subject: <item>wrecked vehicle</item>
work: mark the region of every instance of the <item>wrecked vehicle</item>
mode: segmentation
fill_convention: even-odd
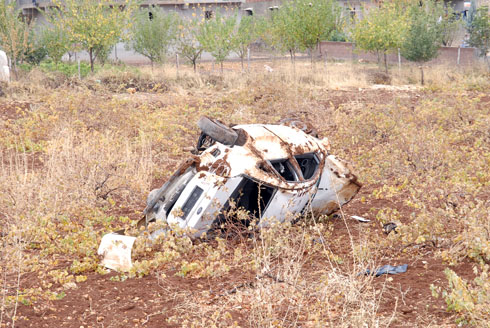
[[[197,122],[202,132],[197,144],[195,155],[183,163],[163,186],[150,192],[144,212],[144,223],[161,222],[191,230],[194,236],[198,236],[219,225],[225,218],[225,214],[232,208],[239,208],[248,212],[250,218],[256,220],[259,228],[265,227],[276,221],[291,220],[305,212],[311,212],[317,215],[332,213],[355,196],[361,186],[347,164],[329,153],[330,146],[327,138],[318,139],[314,130],[308,125],[295,120],[286,120],[277,125],[260,124],[238,125],[230,127],[207,117],[203,117]],[[130,251],[135,237],[107,234],[103,239],[98,253],[105,256],[103,263],[106,267],[118,269],[127,269],[131,266]],[[154,238],[165,231],[159,230],[150,234]]]

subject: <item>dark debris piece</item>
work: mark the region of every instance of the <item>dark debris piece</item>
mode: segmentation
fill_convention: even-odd
[[[389,234],[392,231],[394,231],[396,235],[397,233],[396,229],[397,227],[396,223],[391,222],[384,225],[383,224],[383,229],[385,233],[385,234]]]
[[[397,266],[385,265],[377,269],[373,272],[371,272],[369,268],[365,271],[365,275],[369,275],[373,274],[377,277],[378,277],[384,274],[395,274],[404,273],[407,271],[408,265],[406,264],[402,264],[404,265]]]

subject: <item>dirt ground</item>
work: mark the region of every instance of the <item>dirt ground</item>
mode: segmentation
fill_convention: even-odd
[[[237,291],[253,289],[258,282],[281,286],[286,282],[265,277],[258,277],[253,271],[234,268],[218,277],[195,278],[178,276],[178,266],[170,264],[141,278],[128,278],[118,282],[120,275],[114,271],[105,275],[94,272],[85,273],[87,280],[64,289],[64,295],[60,300],[41,301],[28,305],[18,303],[15,327],[179,327],[186,324],[174,319],[186,311],[185,306],[192,303],[202,307],[221,308],[231,313],[231,321],[242,327],[255,326],[249,316],[250,304],[245,298],[242,303],[230,299]],[[455,314],[446,310],[447,306],[443,298],[433,298],[430,285],[447,286],[444,269],[450,266],[440,257],[441,246],[430,242],[399,244],[382,243],[388,236],[376,218],[376,213],[387,208],[397,211],[402,224],[410,225],[415,210],[407,205],[408,194],[399,193],[392,197],[374,197],[373,193],[383,186],[378,183],[363,182],[363,186],[357,196],[338,213],[327,220],[331,233],[327,243],[331,252],[345,259],[351,258],[352,244],[363,244],[367,239],[369,247],[376,247],[377,263],[395,265],[409,264],[407,272],[395,275],[383,275],[374,279],[373,287],[380,292],[377,315],[385,317],[394,316],[389,327],[457,327]],[[416,87],[403,89],[388,86],[380,87],[323,89],[318,92],[322,95],[315,100],[316,109],[306,109],[306,114],[315,123],[315,118],[330,115],[338,109],[349,116],[370,107],[397,104],[414,109],[434,97],[445,98],[447,94],[436,94]],[[29,103],[0,99],[0,118],[5,122],[20,119],[29,108]],[[175,95],[138,92],[133,97],[156,108],[165,108],[175,104]],[[128,202],[115,198],[117,210],[110,215],[128,216],[132,220],[138,220],[145,205],[140,201]],[[253,102],[263,104],[255,109],[260,120],[269,116],[268,110],[274,110],[264,104],[275,102],[272,93],[257,96]],[[474,279],[473,262],[464,258],[460,263],[450,267],[464,279]],[[41,278],[34,272],[21,272],[19,285],[25,288],[35,288],[41,285]],[[329,267],[329,263],[312,259],[303,265],[303,274],[313,276]],[[169,157],[169,161],[161,158],[158,162],[172,172],[178,161],[186,157],[187,153],[183,151]],[[189,96],[188,103],[212,109],[216,104],[208,103],[205,94]],[[41,168],[46,159],[42,153],[30,152],[33,170]],[[228,247],[252,247],[252,241],[227,238]],[[335,134],[339,127],[332,122],[319,127],[323,135]],[[67,267],[72,262],[68,256],[56,258],[57,265],[53,269]],[[169,175],[152,177],[151,187],[158,187]],[[490,108],[490,99],[488,95],[479,98],[479,108]],[[354,149],[342,149],[342,155],[352,158],[361,155]],[[372,221],[363,224],[353,219],[351,215],[360,215]],[[2,162],[7,166],[11,158],[5,150],[2,154]],[[338,266],[338,270],[348,270],[351,263],[347,260]],[[185,143],[187,147],[193,147],[195,142],[189,138]],[[41,250],[32,249],[27,251],[34,257]],[[213,319],[211,312],[207,322],[201,326],[208,326]],[[197,136],[197,128],[189,124],[193,134]],[[4,321],[1,327],[11,327],[10,322]],[[222,99],[220,105],[233,106]],[[95,123],[102,125],[106,124],[102,118]],[[291,327],[295,324],[283,324]]]

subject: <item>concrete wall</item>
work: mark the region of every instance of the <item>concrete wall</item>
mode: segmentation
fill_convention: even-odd
[[[147,4],[144,3],[140,6],[144,8],[153,7],[158,7],[162,9],[166,12],[175,12],[185,19],[201,19],[200,15],[203,11],[208,10],[215,12],[219,10],[222,14],[226,16],[234,14],[235,10],[240,8],[242,4],[242,0],[232,1],[215,1],[210,0],[206,1],[193,1],[192,3],[188,2],[172,1],[154,1],[155,4]],[[41,25],[46,24],[46,20],[41,12],[48,6],[43,2],[36,9],[31,6],[27,7],[26,5],[21,6],[24,15],[33,19],[35,19],[36,25]],[[243,12],[242,10],[237,10],[239,20]],[[192,13],[196,14],[194,17]]]
[[[243,3],[241,7],[242,11],[244,11],[248,9],[252,9],[253,13],[253,15],[258,16],[262,16],[269,15],[273,9],[274,10],[276,9],[274,8],[279,8],[281,6],[282,2],[281,0],[269,0],[265,1],[259,0],[249,0],[245,2],[247,3]]]
[[[377,55],[373,53],[364,51],[356,50],[354,44],[349,42],[328,42],[320,42],[320,53],[321,55],[331,59],[350,60],[358,61],[359,60],[371,62],[377,62]],[[458,62],[458,51],[459,53],[459,65],[470,65],[478,61],[477,50],[474,48],[442,47],[441,47],[437,58],[429,62],[428,64],[452,64],[456,65]],[[390,54],[386,57],[389,63],[398,63],[398,54]],[[409,62],[405,58],[401,57],[401,62],[404,63]]]
[[[218,10],[225,16],[230,16],[236,13],[239,21],[245,12],[239,7],[243,4],[240,0],[234,1],[196,0],[191,3],[186,3],[182,1],[144,1],[141,7],[146,8],[152,6],[160,8],[167,12],[174,12],[184,19],[192,20],[193,19],[201,19],[205,11],[212,11],[214,15]],[[109,56],[109,60],[120,60],[129,64],[150,64],[149,59],[127,48],[125,43],[117,43]],[[35,27],[38,28],[48,23],[40,10],[31,7],[32,0],[23,0],[20,4],[24,5],[23,14],[28,17],[35,19]],[[88,61],[89,57],[87,52],[81,51],[75,55],[77,59]],[[41,4],[37,7],[43,10],[49,3],[49,1],[44,1],[36,0]],[[213,57],[207,53],[203,53],[202,58],[209,61]],[[69,60],[67,53],[62,59]],[[236,57],[231,55],[230,58]]]

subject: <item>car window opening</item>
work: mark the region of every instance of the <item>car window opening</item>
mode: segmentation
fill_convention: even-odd
[[[270,162],[276,171],[287,181],[297,181],[299,180],[297,175],[292,165],[288,159],[283,159],[281,160],[276,160],[270,161]]]
[[[298,155],[294,156],[299,165],[301,169],[301,171],[305,180],[309,180],[310,179],[314,176],[317,171],[319,166],[319,162],[318,158],[315,153],[310,153],[306,154]]]
[[[196,186],[191,194],[182,207],[182,213],[183,211],[182,220],[186,220],[190,212],[201,196],[203,192],[203,189],[197,186]]]
[[[274,188],[260,184],[248,178],[244,178],[243,182],[239,186],[235,191],[230,199],[235,202],[236,208],[242,208],[250,213],[250,215],[256,218],[260,218],[261,214],[265,211],[268,205],[271,200],[275,190]]]
[[[165,216],[168,217],[174,206],[177,201],[187,185],[188,182],[193,178],[196,173],[195,169],[196,168],[192,167],[187,169],[184,173],[179,176],[170,184],[167,187],[168,192],[165,194],[164,207],[165,212]]]

